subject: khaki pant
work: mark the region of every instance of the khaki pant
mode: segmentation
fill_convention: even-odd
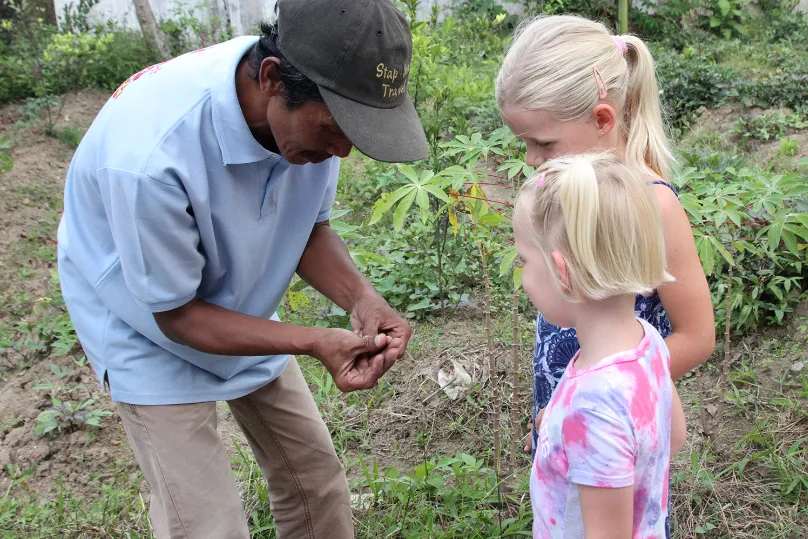
[[[353,539],[353,529],[349,491],[344,469],[334,449],[330,436],[294,358],[280,377],[252,394],[228,402],[234,417],[243,431],[268,482],[270,506],[279,539]],[[216,403],[208,402],[198,404],[146,406],[116,403],[130,444],[151,491],[150,518],[157,539],[249,539],[247,523],[226,450],[216,431]]]

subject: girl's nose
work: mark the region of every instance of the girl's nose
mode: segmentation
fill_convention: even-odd
[[[533,167],[537,167],[543,164],[544,160],[541,156],[539,152],[535,149],[528,148],[526,154],[526,165]]]

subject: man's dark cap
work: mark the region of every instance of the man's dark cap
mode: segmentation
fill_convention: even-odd
[[[406,18],[389,0],[277,0],[278,47],[287,60],[318,86],[325,103],[336,122],[355,147],[373,159],[390,162],[408,162],[426,158],[428,151],[427,141],[419,118],[407,92],[412,50],[412,38]]]

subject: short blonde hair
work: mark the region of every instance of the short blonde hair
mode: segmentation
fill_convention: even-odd
[[[660,215],[647,169],[625,165],[619,162],[611,152],[556,158],[545,163],[531,180],[525,183],[518,196],[514,217],[530,233],[531,241],[543,254],[550,268],[555,268],[551,258],[552,251],[560,252],[566,263],[570,277],[569,289],[571,298],[600,300],[617,295],[631,293],[646,294],[674,278],[666,271],[665,247]]]
[[[606,101],[612,103],[622,114],[620,126],[627,141],[626,160],[629,164],[648,167],[663,178],[668,178],[672,156],[663,123],[653,57],[641,38],[630,35],[620,36],[620,43],[626,44],[625,55],[604,25],[578,16],[541,16],[528,20],[519,27],[498,75],[496,83],[496,97],[499,108],[512,107],[522,111],[544,110],[560,121],[584,121],[601,100],[594,72],[596,67],[607,92]]]

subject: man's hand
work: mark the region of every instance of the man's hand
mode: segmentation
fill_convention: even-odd
[[[540,428],[541,423],[545,409],[541,409],[538,413],[534,421],[528,423],[529,436],[526,444],[524,448],[524,452],[528,454],[532,453],[533,447],[533,429],[535,428],[536,432],[538,432]]]
[[[323,340],[318,343],[312,353],[314,357],[322,362],[333,378],[338,389],[345,392],[372,388],[387,369],[385,367],[384,357],[380,352],[390,345],[391,338],[383,334],[361,337],[344,329],[327,329]]]
[[[359,336],[373,336],[380,333],[390,337],[389,343],[381,355],[384,365],[384,371],[388,370],[395,362],[403,356],[412,333],[410,326],[391,308],[387,302],[373,291],[362,295],[352,309],[350,319],[355,334]]]

